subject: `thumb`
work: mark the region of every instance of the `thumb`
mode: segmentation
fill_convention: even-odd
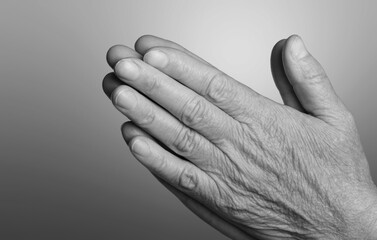
[[[283,61],[284,69],[289,81],[293,88],[296,95],[304,109],[310,114],[332,125],[337,125],[344,120],[345,116],[348,112],[338,96],[335,92],[324,70],[320,64],[307,50],[301,38],[297,35],[293,35],[287,39],[286,44],[284,48],[282,57]]]

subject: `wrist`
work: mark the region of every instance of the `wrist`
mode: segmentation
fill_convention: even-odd
[[[350,240],[356,239],[365,240],[377,240],[377,188],[373,183],[366,187],[353,187],[350,192],[343,188],[343,193],[353,193],[351,194],[346,194],[339,198],[338,198],[336,210],[338,214],[334,215],[334,221],[335,225],[321,233],[317,239]]]
[[[368,240],[373,240],[377,239],[377,191],[375,188],[374,191],[375,192],[373,196],[374,197],[373,201],[368,207],[366,210],[365,215],[365,219],[363,224],[365,224],[365,228],[366,232],[365,239]]]
[[[357,214],[353,214],[352,220],[348,222],[348,228],[350,235],[345,239],[354,239],[373,240],[377,240],[377,189],[374,184],[367,189],[370,190],[364,193],[367,193],[362,195],[363,197],[353,203],[354,205],[352,213],[353,212]]]

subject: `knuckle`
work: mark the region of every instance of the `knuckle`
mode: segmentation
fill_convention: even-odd
[[[179,188],[184,190],[192,192],[196,190],[198,185],[198,177],[193,168],[185,168],[179,173],[177,183]]]
[[[153,76],[148,78],[144,86],[144,93],[149,94],[156,91],[160,88],[161,84],[161,79],[155,75]]]
[[[328,81],[328,77],[326,73],[323,68],[319,66],[309,67],[309,64],[305,64],[303,68],[302,69],[304,74],[303,75],[304,77],[302,81],[304,81],[311,85],[321,84],[325,81]],[[311,56],[308,57],[312,58]],[[310,62],[309,59],[308,62]]]
[[[306,80],[309,85],[314,85],[312,86],[319,85],[323,84],[323,83],[327,77],[326,73],[322,72],[312,73],[308,73],[307,77],[306,75]]]
[[[152,125],[155,120],[156,116],[155,112],[151,109],[150,109],[148,110],[147,110],[146,114],[140,119],[139,120],[137,123],[140,127],[146,127]]]
[[[206,105],[202,98],[198,96],[187,101],[182,108],[180,119],[183,123],[191,127],[195,126],[201,123],[203,120],[205,116],[206,112]]]
[[[198,143],[199,145],[200,141],[197,134],[192,130],[190,128],[182,127],[182,128],[179,132],[173,144],[179,153],[180,154],[184,156],[191,155],[198,147]]]
[[[230,87],[231,87],[229,83],[228,84],[228,79],[227,75],[219,71],[215,73],[209,78],[207,87],[206,88],[204,94],[208,99],[215,103],[220,103],[224,102],[228,100],[232,92]]]
[[[155,164],[152,170],[154,170],[152,171],[158,175],[158,176],[162,176],[166,175],[166,169],[170,169],[172,167],[169,165],[169,161],[167,161],[165,157],[159,154],[154,154]]]

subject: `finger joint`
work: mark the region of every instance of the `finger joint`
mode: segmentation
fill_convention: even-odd
[[[202,122],[205,117],[206,111],[206,104],[204,101],[204,99],[199,96],[198,96],[191,99],[190,99],[183,105],[181,114],[180,119],[183,123],[187,125],[187,126],[194,127],[198,125]]]
[[[141,127],[146,127],[152,125],[155,120],[156,116],[155,112],[151,109],[149,109],[143,117],[137,121],[137,124]]]
[[[178,177],[178,183],[177,183],[179,188],[187,192],[193,192],[197,189],[198,181],[198,177],[193,168],[187,167],[189,168],[184,168],[180,173]]]
[[[145,94],[149,94],[156,91],[160,86],[161,84],[161,80],[157,76],[153,76],[149,78],[148,79],[146,83],[144,88],[144,92]]]
[[[192,153],[196,151],[200,142],[199,135],[195,133],[192,129],[182,126],[182,128],[179,132],[173,144],[180,155],[187,156],[192,155]]]
[[[207,87],[206,88],[204,93],[205,97],[215,104],[217,103],[221,103],[225,102],[230,99],[232,92],[231,85],[230,87],[228,76],[225,74],[219,71],[219,72],[215,73],[209,78]]]

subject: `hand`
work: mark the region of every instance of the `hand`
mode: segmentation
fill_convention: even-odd
[[[234,239],[249,239],[255,237],[266,239],[294,238],[299,239],[366,239],[374,234],[373,224],[377,217],[376,192],[352,116],[335,93],[322,67],[306,50],[300,37],[293,36],[276,44],[271,55],[271,68],[275,82],[282,96],[285,106],[274,102],[228,76],[177,44],[151,36],[139,38],[135,47],[137,53],[126,47],[116,46],[109,50],[108,59],[116,74],[107,75],[104,81],[105,92],[110,95],[115,107],[132,121],[124,124],[122,132],[135,157],[153,173],[157,176],[195,212]]]

